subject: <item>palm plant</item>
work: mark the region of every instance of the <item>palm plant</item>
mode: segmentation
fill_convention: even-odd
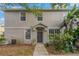
[[[74,5],[73,9],[69,11],[67,15],[64,20],[64,24],[66,25],[66,30],[73,28],[72,27],[72,23],[75,16],[77,16],[78,18],[79,15],[75,14],[78,12],[78,8],[77,10],[76,5]],[[67,28],[68,25],[69,28]]]

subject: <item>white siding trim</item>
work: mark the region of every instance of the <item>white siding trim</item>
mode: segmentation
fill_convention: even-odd
[[[23,28],[25,29],[30,27],[4,27],[7,28],[20,28],[18,29]]]

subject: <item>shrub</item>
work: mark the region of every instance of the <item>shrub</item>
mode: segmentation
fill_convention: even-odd
[[[0,35],[0,43],[5,40],[4,35]]]
[[[35,47],[36,43],[36,39],[33,39],[32,41],[32,45],[34,45]]]
[[[49,47],[49,43],[45,43],[45,47]]]
[[[74,36],[75,40],[74,41],[74,46],[75,44],[76,48],[79,48],[79,27],[78,25],[77,29],[74,30]]]
[[[79,39],[79,25],[78,27],[74,32],[74,37],[78,39]]]
[[[60,35],[59,34],[55,34],[53,41],[53,47],[57,50],[61,50],[63,46],[63,40],[60,39]]]
[[[54,39],[51,39],[54,41],[52,43],[54,48],[56,49],[54,50],[64,50],[66,52],[73,52],[74,47],[73,44],[73,36],[68,33],[63,33],[65,34],[55,34]]]

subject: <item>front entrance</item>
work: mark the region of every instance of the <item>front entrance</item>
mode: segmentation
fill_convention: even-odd
[[[43,32],[39,32],[38,30],[37,35],[37,42],[42,42],[43,40]]]
[[[37,42],[43,42],[43,32],[44,28],[42,27],[38,27],[36,28],[37,30]]]

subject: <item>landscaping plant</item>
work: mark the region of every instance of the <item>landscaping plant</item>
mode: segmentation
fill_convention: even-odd
[[[1,43],[5,40],[4,35],[0,35],[0,43]]]
[[[74,41],[72,34],[71,36],[67,31],[67,33],[61,34],[55,34],[54,39],[51,40],[53,40],[53,44],[52,42],[54,48],[56,49],[54,50],[64,50],[66,52],[73,52],[74,48],[73,40]]]

